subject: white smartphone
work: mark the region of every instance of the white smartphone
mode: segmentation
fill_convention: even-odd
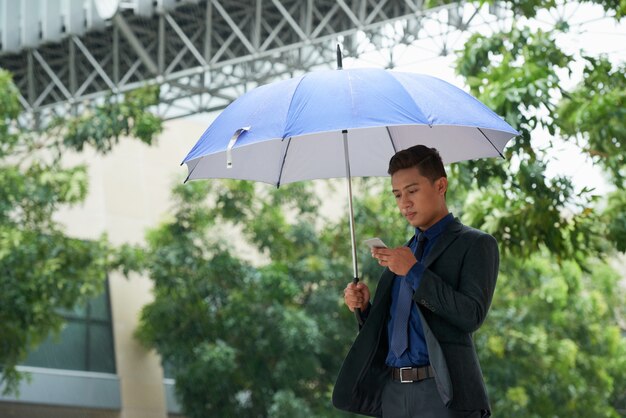
[[[379,238],[377,237],[376,237],[362,241],[372,249],[375,248],[387,248],[386,244]]]

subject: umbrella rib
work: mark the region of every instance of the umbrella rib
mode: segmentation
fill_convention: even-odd
[[[303,74],[298,81],[298,82],[293,91],[287,111],[287,119],[288,119],[296,92],[299,88],[302,82],[307,74]],[[276,186],[278,188],[280,187],[280,183],[285,162],[287,154],[292,137],[290,135],[287,145],[281,166],[278,179]],[[283,137],[284,142],[285,137]]]
[[[388,136],[394,151],[394,154],[397,153],[396,147],[393,141],[390,131],[389,126],[387,126],[385,127],[388,134]]]
[[[186,179],[184,180],[183,184],[185,184],[190,178],[190,177],[196,168],[199,164],[199,163],[203,157],[199,157],[201,158],[198,158],[196,163],[191,170],[190,170],[188,175]]]
[[[494,145],[492,141],[488,138],[482,130],[481,128],[477,128],[479,131],[498,153],[499,154],[501,158],[505,159],[505,158],[498,148]]]
[[[279,189],[282,176],[283,170],[285,164],[286,158],[289,148],[292,137],[289,137],[283,158],[276,187]]]

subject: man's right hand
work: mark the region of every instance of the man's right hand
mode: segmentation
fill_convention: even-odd
[[[370,292],[368,286],[361,282],[356,283],[349,283],[344,290],[344,300],[349,309],[353,312],[357,308],[361,309],[362,312],[368,308],[370,299]]]

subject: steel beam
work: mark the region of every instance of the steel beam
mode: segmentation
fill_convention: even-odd
[[[158,68],[146,50],[141,42],[130,27],[121,13],[117,13],[113,18],[113,21],[138,55],[141,60],[151,73],[158,74]]]
[[[64,110],[67,103],[74,103],[72,109],[82,109],[88,102],[93,104],[111,94],[123,94],[147,83],[162,85],[163,106],[157,106],[158,113],[167,118],[224,107],[235,97],[257,85],[319,67],[334,67],[334,44],[341,40],[346,56],[357,56],[381,48],[382,42],[389,46],[418,41],[427,43],[427,60],[449,48],[446,38],[483,25],[491,25],[511,17],[511,11],[497,7],[498,16],[490,13],[495,7],[462,2],[426,9],[423,0],[251,0],[242,1],[200,0],[195,2],[178,2],[170,8],[154,8],[139,16],[132,9],[122,8],[104,25],[81,34],[70,35],[56,43],[44,43],[31,49],[14,52],[0,51],[0,66],[13,72],[15,81],[21,93],[20,102],[31,115],[21,119],[34,121]],[[387,66],[393,66],[395,57],[390,54]]]

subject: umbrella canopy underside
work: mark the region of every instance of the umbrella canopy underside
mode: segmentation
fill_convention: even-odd
[[[385,176],[390,158],[396,152],[414,145],[421,144],[438,149],[445,163],[501,155],[506,142],[518,133],[497,115],[476,99],[457,87],[431,76],[374,69],[355,69],[313,72],[253,89],[236,100],[224,110],[205,132],[183,161],[189,168],[188,180],[203,178],[229,178],[262,181],[276,186],[302,180],[345,177],[346,167],[342,130],[348,130],[349,163],[352,176]],[[227,151],[231,147],[233,167],[227,168]]]
[[[189,171],[188,180],[207,178],[225,178],[260,181],[277,186],[304,180],[346,177],[343,137],[341,131],[331,131],[281,139],[280,138],[234,147],[232,151],[232,168],[227,168],[227,151],[217,152],[186,161]],[[460,126],[398,125],[348,130],[348,145],[351,176],[355,177],[374,176],[386,176],[389,160],[398,151],[419,144],[438,149],[445,164],[469,159],[499,156],[511,135],[506,132]]]

